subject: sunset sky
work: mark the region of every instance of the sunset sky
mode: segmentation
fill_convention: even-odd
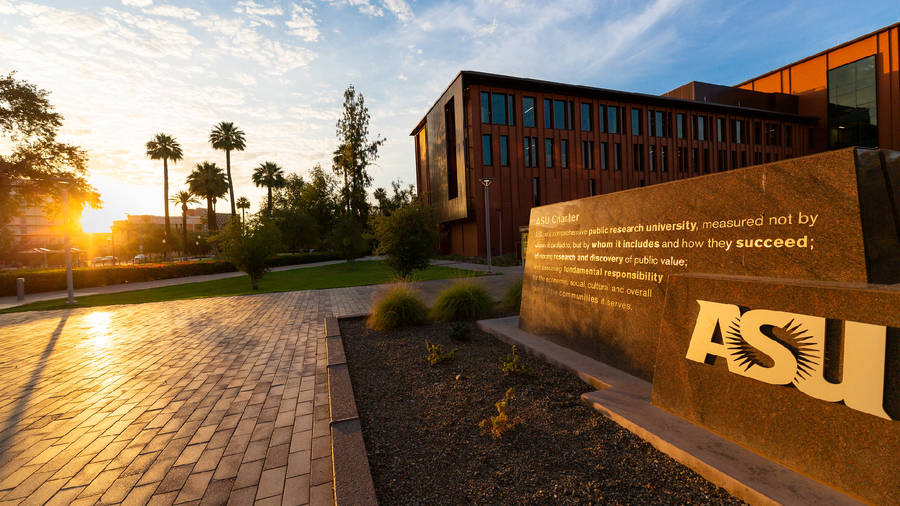
[[[210,159],[224,168],[224,153],[212,149],[206,140],[213,124],[230,120],[246,132],[247,150],[231,155],[237,195],[249,197],[256,212],[265,192],[250,183],[251,170],[262,161],[273,160],[290,172],[304,174],[318,161],[329,170],[343,90],[351,83],[364,94],[372,116],[371,130],[388,138],[373,174],[376,186],[388,187],[393,179],[415,184],[413,145],[409,132],[460,69],[474,70],[658,94],[692,80],[733,84],[898,21],[897,0],[876,2],[734,1],[477,1],[331,0],[309,1],[195,1],[123,0],[33,1],[0,0],[0,75],[15,69],[17,76],[51,92],[51,101],[65,118],[63,139],[86,148],[90,156],[90,181],[101,191],[104,209],[84,215],[87,231],[108,231],[111,221],[129,214],[162,214],[162,165],[146,158],[144,145],[157,131],[172,134],[182,143],[186,159],[170,168],[170,194],[184,188],[184,178],[196,162]]]

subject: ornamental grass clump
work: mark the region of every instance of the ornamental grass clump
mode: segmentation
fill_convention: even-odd
[[[501,302],[501,307],[506,310],[518,313],[520,311],[522,295],[522,286],[523,280],[519,279],[512,285],[508,289]]]
[[[461,282],[446,289],[440,294],[431,312],[433,318],[440,321],[476,320],[489,317],[493,311],[493,301],[485,289],[479,285],[472,282]]]
[[[427,320],[427,309],[423,302],[405,285],[396,285],[378,299],[373,310],[367,321],[367,326],[372,329],[379,330],[385,330],[421,324]]]

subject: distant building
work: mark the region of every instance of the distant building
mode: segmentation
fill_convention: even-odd
[[[64,241],[63,217],[50,217],[46,215],[43,208],[34,206],[20,207],[20,212],[7,223],[7,229],[11,234],[18,249],[41,248],[58,248]]]
[[[733,87],[692,82],[660,96],[461,70],[411,133],[415,147],[417,188],[420,195],[436,208],[441,230],[441,252],[472,256],[486,255],[485,202],[481,178],[489,178],[492,253],[518,253],[532,207],[774,161],[852,145],[900,150],[900,22]]]
[[[127,215],[125,220],[114,220],[112,227],[112,241],[116,248],[122,248],[130,244],[136,244],[140,250],[144,240],[148,240],[152,237],[160,237],[165,225],[165,217],[156,215]],[[187,230],[189,235],[194,234],[198,235],[207,233],[207,211],[204,207],[187,210]],[[179,239],[182,234],[182,217],[180,213],[170,215],[171,233]],[[230,213],[216,213],[217,223],[221,230],[231,217]]]

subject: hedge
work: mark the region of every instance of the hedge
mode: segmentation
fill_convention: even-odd
[[[73,269],[73,282],[76,289],[126,283],[132,283],[174,278],[232,272],[237,270],[230,262],[219,260],[209,261],[165,263],[92,267]],[[37,269],[31,270],[0,273],[0,296],[9,296],[16,295],[16,278],[24,277],[26,293],[36,293],[62,290],[66,289],[66,269]],[[274,267],[310,263],[338,259],[336,254],[325,252],[280,255],[269,259],[269,267]]]

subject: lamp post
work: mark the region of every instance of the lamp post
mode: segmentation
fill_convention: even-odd
[[[494,179],[486,177],[479,180],[484,187],[485,207],[486,244],[487,246],[487,260],[488,272],[492,273],[491,242],[490,217],[489,192],[489,187],[493,180]]]
[[[65,233],[64,236],[64,244],[66,268],[67,296],[67,304],[75,304],[74,293],[72,265],[70,238],[69,201],[69,181],[61,181],[60,183],[63,187],[63,202],[64,224]]]

